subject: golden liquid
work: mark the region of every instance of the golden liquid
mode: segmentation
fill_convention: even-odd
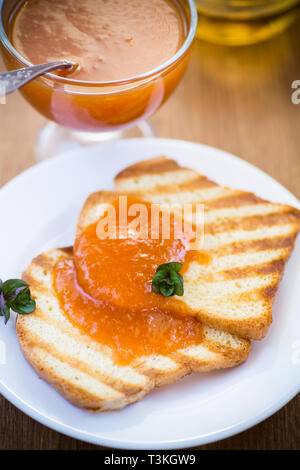
[[[246,45],[256,43],[268,39],[273,36],[280,33],[300,18],[300,0],[196,0],[199,15],[199,19],[197,31],[197,37],[214,43],[226,45]]]

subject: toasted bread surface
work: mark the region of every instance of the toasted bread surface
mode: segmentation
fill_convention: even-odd
[[[73,404],[94,412],[120,409],[140,399],[154,387],[171,383],[193,371],[203,372],[235,366],[246,360],[250,351],[250,342],[233,335],[205,326],[201,344],[177,351],[167,356],[157,356],[141,357],[126,366],[120,366],[113,360],[113,353],[109,347],[100,344],[71,324],[61,308],[53,286],[53,271],[57,262],[72,255],[72,249],[55,249],[42,254],[32,261],[24,273],[23,278],[30,286],[31,292],[37,303],[37,310],[29,315],[18,315],[16,327],[20,345],[25,357],[41,378],[53,386],[62,395]],[[102,193],[103,200],[107,200]]]
[[[119,173],[115,179],[116,188],[121,194],[132,193],[145,200],[155,203],[182,204],[189,203],[200,203],[204,205],[205,233],[203,249],[209,253],[212,261],[206,266],[193,262],[184,276],[185,286],[185,295],[177,298],[183,303],[185,313],[195,316],[204,324],[252,339],[262,339],[267,332],[272,320],[272,305],[286,264],[292,252],[297,234],[300,229],[300,211],[287,205],[271,203],[249,192],[220,186],[192,169],[183,168],[174,161],[163,156],[132,165]],[[93,195],[88,202],[84,216],[86,218],[96,210],[98,195]]]

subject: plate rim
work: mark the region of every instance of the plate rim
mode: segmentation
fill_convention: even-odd
[[[204,445],[228,438],[240,433],[258,424],[274,414],[284,406],[299,393],[299,389],[297,385],[287,392],[280,398],[250,419],[242,421],[238,423],[208,434],[195,436],[191,438],[171,440],[167,441],[141,441],[137,443],[132,440],[124,440],[101,437],[94,436],[85,431],[75,429],[68,425],[59,423],[54,419],[43,414],[22,400],[22,398],[6,387],[0,379],[0,393],[11,403],[28,416],[49,428],[67,436],[100,446],[104,446],[111,448],[137,450],[157,450],[180,449]],[[242,163],[246,168],[250,167],[287,194],[290,198],[294,205],[300,207],[300,202],[291,192],[275,179],[256,166],[231,153],[209,145],[178,139],[157,138],[135,139],[134,138],[121,140],[127,145],[134,145],[142,140],[145,145],[150,142],[165,145],[179,145],[183,147],[191,147],[198,148],[202,152],[206,150],[217,152],[221,156],[234,162]],[[33,165],[19,174],[0,188],[0,199],[5,192],[13,190],[20,180],[27,176],[31,176],[40,171],[44,167],[55,165],[62,160],[68,164],[68,160],[72,158],[73,154],[79,152],[79,149],[74,149]],[[94,149],[98,147],[102,149],[106,146],[116,145],[116,141],[93,146]],[[138,159],[141,161],[148,157]],[[176,156],[172,157],[176,160]]]
[[[89,146],[88,148],[103,148],[115,145],[119,143],[123,143],[133,144],[142,141],[146,143],[155,142],[166,144],[172,143],[181,146],[201,147],[203,150],[214,151],[221,154],[229,160],[236,162],[240,162],[247,167],[253,169],[265,178],[266,178],[281,190],[285,191],[288,196],[294,201],[294,204],[300,207],[300,200],[288,189],[284,185],[255,165],[232,153],[217,147],[202,143],[178,139],[166,138],[151,137],[147,138],[135,138],[123,139],[111,142],[97,144]],[[81,149],[74,149],[67,151],[45,160],[35,163],[18,174],[6,183],[0,188],[0,198],[3,191],[11,190],[16,183],[25,176],[33,174],[39,170],[42,166],[51,166],[56,164],[56,162],[62,159],[66,160],[72,158],[72,154],[77,153],[82,150],[88,150],[84,147]],[[139,160],[140,162],[148,158],[141,157]],[[169,157],[176,159],[176,157]]]

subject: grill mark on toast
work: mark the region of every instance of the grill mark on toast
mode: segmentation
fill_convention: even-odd
[[[60,251],[64,254],[71,256],[73,255],[73,247],[71,246],[68,247],[60,248]]]
[[[265,275],[277,274],[277,275],[281,274],[287,260],[285,257],[280,259],[276,259],[269,262],[258,265],[252,265],[241,267],[231,268],[231,269],[219,271],[215,273],[209,272],[203,276],[203,281],[213,283],[216,282],[226,282],[226,281],[243,279],[252,278],[259,278]],[[201,281],[201,276],[198,280]],[[247,295],[249,292],[247,290]]]
[[[186,376],[190,374],[193,371],[189,368],[179,367],[179,364],[178,367],[175,372],[169,375],[170,374],[164,374],[163,372],[157,373],[155,375],[155,387],[166,386],[164,385],[169,385]]]
[[[90,208],[96,205],[101,204],[106,205],[118,198],[119,194],[118,192],[114,191],[98,191],[88,196],[87,200],[86,200],[83,208],[85,209]]]
[[[240,294],[236,297],[236,301],[244,303],[245,302],[262,302],[265,306],[265,312],[267,312],[271,320],[272,312],[272,304],[275,299],[275,295],[276,295],[281,277],[280,275],[275,275],[273,282],[269,286],[262,288],[257,288],[250,292],[245,292]]]
[[[265,288],[260,290],[261,297],[272,302],[275,300],[275,296],[278,289],[279,285],[280,278],[278,278],[277,282]]]
[[[137,358],[132,363],[132,367],[137,370],[137,372],[147,376],[152,377],[153,375],[165,373],[167,369],[168,373],[176,375],[180,369],[180,365],[170,357],[166,356],[160,356],[155,356],[155,359],[153,356]]]
[[[243,287],[238,281],[240,280],[235,278],[231,279],[217,278],[217,273],[209,273],[212,277],[206,277],[206,274],[201,273],[187,272],[186,277],[188,283],[189,278],[195,280],[201,286],[196,289],[194,284],[189,284],[186,289],[192,296],[197,295],[202,304],[202,306],[207,299],[211,305],[215,305],[216,301],[219,305],[224,298],[224,289],[228,292],[232,292],[232,295],[236,295],[242,292],[250,292],[257,287],[262,288],[267,287],[273,279],[273,273],[265,276],[240,278],[243,282]],[[213,287],[214,296],[207,298],[207,296]],[[180,302],[184,303],[183,296],[177,299],[181,299]],[[211,283],[215,284],[212,287]]]
[[[22,279],[29,284],[31,288],[37,289],[40,293],[44,291],[45,287],[40,281],[34,278],[34,267],[42,268],[44,276],[45,276],[52,270],[53,266],[53,260],[43,254],[41,254],[33,259],[30,266],[30,270],[28,269],[24,271],[22,275]],[[57,249],[57,253],[61,253],[61,257],[67,255],[69,256],[73,254],[73,247],[65,247],[63,248]],[[59,261],[58,258],[55,263]]]
[[[297,223],[294,224],[276,225],[270,227],[266,226],[261,227],[254,230],[247,231],[239,230],[232,231],[222,232],[215,234],[211,234],[205,233],[205,244],[204,249],[208,250],[213,253],[215,249],[216,250],[222,250],[223,246],[227,247],[235,243],[245,243],[264,239],[268,237],[270,238],[274,238],[278,236],[284,236],[288,237],[292,234],[295,238],[298,232],[299,228]]]
[[[226,208],[209,211],[204,211],[205,217],[205,221],[206,225],[225,223],[231,221],[233,224],[236,219],[240,221],[246,218],[262,216],[266,216],[272,214],[281,214],[289,212],[290,210],[289,206],[285,206],[273,204],[255,204],[249,206],[247,205],[241,206],[238,208]]]
[[[140,194],[144,193],[143,194],[143,199],[147,200],[153,203],[159,203],[166,202],[171,204],[175,202],[181,204],[189,203],[194,204],[198,204],[203,203],[204,205],[206,201],[213,200],[228,195],[229,192],[232,193],[228,188],[224,188],[217,185],[210,184],[209,186],[203,189],[195,188],[193,192],[188,189],[184,191],[182,189],[174,192],[174,187],[177,188],[178,183],[175,184],[177,185],[173,185],[173,190],[169,193],[170,192],[165,193],[160,191],[162,186],[154,188],[144,188],[140,190]],[[176,195],[176,201],[173,200]],[[133,191],[129,191],[131,195]]]
[[[214,356],[213,364],[207,357],[199,361],[191,352],[191,348],[187,348],[187,350],[180,350],[173,354],[178,362],[189,368],[189,372],[195,371],[200,372],[206,372],[223,368],[224,356],[226,359],[227,367],[231,367],[240,364],[249,354],[251,347],[250,341],[245,348],[240,350],[238,355],[232,347],[205,339],[200,347],[206,351],[207,356]]]
[[[147,199],[147,198],[151,200],[151,195],[156,195],[158,191],[165,196],[175,194],[179,192],[188,190],[205,189],[214,187],[218,186],[207,178],[203,176],[198,176],[198,177],[190,179],[182,183],[176,184],[176,189],[174,192],[174,187],[165,184],[161,185],[158,184],[155,188],[151,189],[146,189],[146,191],[140,191],[140,195],[143,196],[142,198]],[[146,192],[146,197],[144,196]]]
[[[25,271],[22,275],[22,280],[24,280],[30,286],[32,295],[34,297],[33,289],[38,290],[36,291],[42,290],[42,292],[43,292],[45,288],[42,286],[40,286],[40,283],[35,279],[33,275],[32,275],[28,272]]]
[[[268,308],[263,314],[254,317],[248,316],[249,317],[231,319],[227,317],[223,318],[220,320],[218,316],[215,316],[213,312],[207,311],[203,309],[200,311],[194,313],[195,318],[212,328],[221,329],[231,334],[235,334],[240,337],[249,338],[256,340],[261,340],[267,333],[272,317],[272,309]]]
[[[174,352],[169,356],[183,367],[188,369],[188,374],[195,370],[200,371],[209,370],[210,366],[217,370],[217,365],[220,360],[223,362],[223,356],[218,354],[218,352],[213,352],[209,350],[208,346],[208,342],[205,338],[202,343],[199,345],[189,347],[186,349],[182,349]],[[194,347],[198,353],[199,347],[204,353],[204,357],[200,360],[194,352]],[[209,359],[213,359],[213,366]]]
[[[249,302],[254,302],[261,303],[261,302],[264,304],[265,308],[269,308],[268,303],[269,299],[271,298],[267,296],[269,291],[275,293],[279,284],[280,278],[280,276],[277,276],[275,274],[272,282],[269,286],[262,288],[253,289],[252,291],[247,292],[243,292],[237,295],[235,300],[242,303]]]
[[[237,358],[234,350],[231,346],[219,343],[216,343],[208,340],[205,344],[208,349],[213,352],[221,354],[230,359],[234,360],[234,362],[241,359],[241,357],[245,356],[246,357],[249,353],[251,348],[251,344],[249,343],[248,347],[245,347],[241,352],[241,356],[238,360]]]
[[[199,175],[197,175],[197,176],[180,184],[179,183],[178,191],[183,190],[181,191],[188,190],[192,190],[208,188],[212,187],[216,187],[217,185],[216,183],[210,180],[205,176]],[[162,190],[164,191],[165,187]],[[167,191],[167,186],[166,189]]]
[[[174,382],[188,374],[190,372],[189,368],[185,367],[173,357],[167,356],[163,356],[163,360],[170,360],[174,364],[173,368],[164,369],[163,365],[160,369],[155,361],[151,361],[151,357],[137,360],[133,363],[132,367],[136,368],[138,372],[151,379],[155,381],[155,386],[167,385]]]
[[[226,195],[222,197],[210,200],[205,203],[205,209],[209,211],[212,210],[227,208],[238,208],[245,205],[251,205],[255,204],[268,203],[268,202],[255,195],[254,193],[250,193],[242,191],[236,191],[232,190],[233,194]]]
[[[203,358],[201,361],[195,359],[191,356],[187,354],[184,353],[184,351],[179,351],[177,352],[176,353],[176,361],[182,365],[182,367],[187,367],[187,371],[185,375],[188,375],[193,372],[205,372],[211,370],[213,367],[213,370],[217,370],[218,359],[219,358],[215,357],[213,365],[209,360]]]
[[[37,266],[41,267],[46,270],[51,270],[52,266],[52,261],[44,254],[42,254],[33,259],[32,263]],[[59,251],[61,251],[60,249]],[[63,253],[62,254],[63,256]]]
[[[293,248],[295,241],[296,237],[296,233],[295,233],[289,237],[279,236],[272,238],[266,238],[255,240],[236,242],[227,245],[223,245],[220,249],[212,250],[210,251],[216,256],[220,255],[225,256],[223,255],[237,254],[247,252],[258,252],[268,250],[278,249],[285,248]]]
[[[80,234],[86,226],[97,221],[105,212],[107,205],[117,199],[119,193],[112,191],[98,191],[90,195],[85,202],[83,207],[80,213],[76,229],[76,237]],[[93,209],[97,209],[100,205],[100,211],[95,210]]]
[[[269,262],[254,266],[252,265],[239,268],[239,267],[226,270],[216,273],[221,276],[222,276],[224,280],[245,278],[262,276],[263,275],[276,274],[281,273],[284,267],[287,260],[286,256],[281,258],[276,259]]]

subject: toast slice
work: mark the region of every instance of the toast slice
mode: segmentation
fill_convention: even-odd
[[[124,366],[120,366],[114,361],[111,349],[96,342],[73,325],[61,309],[53,285],[53,269],[58,261],[72,256],[72,248],[55,249],[42,254],[32,261],[24,273],[23,278],[30,286],[32,295],[37,301],[37,310],[29,315],[18,315],[16,329],[21,348],[26,359],[36,371],[38,375],[50,384],[62,395],[73,404],[87,410],[96,412],[120,409],[131,403],[138,401],[154,387],[171,383],[193,371],[204,372],[236,366],[247,359],[251,346],[250,341],[204,326],[203,338],[200,344],[179,350],[167,356],[155,356],[141,357]]]
[[[182,167],[173,160],[164,157],[160,157],[131,165],[116,176],[115,183],[117,190],[124,194],[130,192],[149,202],[174,204],[199,203],[204,204],[205,232],[204,248],[211,256],[211,262],[207,267],[193,262],[184,276],[185,284],[185,295],[177,299],[184,303],[185,313],[195,316],[204,324],[252,339],[262,339],[267,332],[272,320],[272,305],[286,264],[292,252],[297,234],[300,228],[300,211],[287,205],[271,203],[260,198],[252,193],[220,186],[194,170]]]

